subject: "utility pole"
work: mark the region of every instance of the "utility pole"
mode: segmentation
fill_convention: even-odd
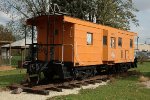
[[[138,45],[139,37],[137,35],[137,50],[139,50]]]
[[[148,51],[150,51],[150,44],[148,40],[147,44],[149,48],[148,47]],[[146,39],[150,39],[150,38],[146,38]]]

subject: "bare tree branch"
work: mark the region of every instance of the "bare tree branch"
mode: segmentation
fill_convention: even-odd
[[[7,1],[9,4],[19,12],[25,16],[26,18],[30,18],[26,15],[28,14],[26,14],[19,9],[19,6],[15,5],[17,6],[15,6],[8,1]],[[14,4],[15,4],[15,3],[14,2]]]

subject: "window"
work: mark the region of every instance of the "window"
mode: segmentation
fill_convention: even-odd
[[[118,39],[118,46],[121,47],[122,47],[122,38],[120,36]]]
[[[115,48],[115,38],[113,37],[111,37],[110,46],[111,48]]]
[[[130,48],[134,47],[133,46],[133,41],[134,40],[130,39]]]
[[[103,36],[103,45],[107,45],[107,36]]]
[[[123,50],[121,50],[121,58],[123,58]]]
[[[87,32],[87,45],[92,45],[93,41],[93,34],[89,32]]]

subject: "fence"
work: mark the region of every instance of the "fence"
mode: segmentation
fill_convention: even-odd
[[[21,60],[21,56],[0,56],[0,66],[11,66],[18,67],[18,63],[20,68],[20,62],[23,62]]]

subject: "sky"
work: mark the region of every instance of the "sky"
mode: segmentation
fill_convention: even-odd
[[[4,25],[12,19],[9,17],[10,16],[0,11],[0,24]]]
[[[135,7],[140,11],[136,13],[137,18],[139,21],[140,26],[136,27],[135,26],[131,24],[131,29],[130,31],[138,33],[139,38],[139,42],[141,43],[145,43],[145,41],[148,43],[150,43],[150,0],[133,0],[133,2],[135,6]],[[0,24],[1,24],[5,25],[10,19],[8,15],[7,15],[2,12],[0,12]]]
[[[140,26],[138,27],[134,27],[136,26],[131,25],[131,31],[138,33],[139,38],[139,42],[141,43],[145,43],[145,41],[148,43],[150,43],[150,0],[133,0],[133,2],[136,7],[136,8],[140,11],[136,13],[137,18],[139,21]]]

